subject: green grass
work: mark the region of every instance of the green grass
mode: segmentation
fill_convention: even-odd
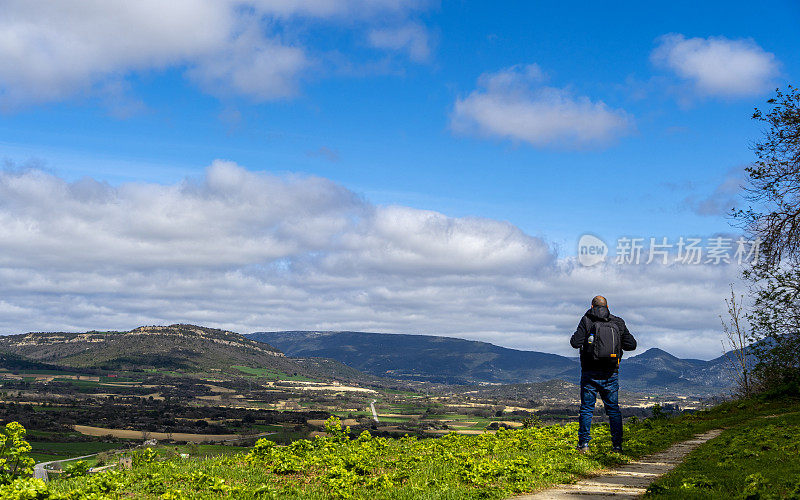
[[[372,412],[368,410],[366,411],[361,410],[357,411],[335,411],[331,413],[342,418],[350,418],[350,414],[354,417],[365,416],[372,416]],[[380,410],[378,413],[380,414]]]
[[[406,390],[388,389],[382,389],[382,392],[389,394],[392,394],[408,396],[419,396],[422,394],[415,392]]]
[[[279,432],[283,430],[285,426],[278,424],[254,424],[249,427],[258,430],[258,432]]]
[[[384,417],[379,415],[379,421],[381,424],[388,423],[406,423],[412,420],[410,416],[408,417]],[[371,412],[370,415],[371,417]]]
[[[125,376],[119,376],[113,377],[103,375],[105,376],[100,376],[100,382],[105,383],[123,383],[140,382],[140,380]]]
[[[386,413],[401,414],[419,414],[426,409],[418,404],[397,404],[396,405],[381,410]]]
[[[423,418],[430,419],[440,420],[463,421],[472,421],[484,419],[483,417],[478,417],[470,415],[458,414],[428,414],[423,416]],[[498,420],[506,420],[501,417],[497,417]]]
[[[74,407],[52,406],[47,406],[31,405],[30,408],[35,412],[60,412],[68,410]]]
[[[788,498],[800,499],[800,462],[797,458],[800,453],[800,412],[791,412],[772,416],[760,415],[735,423],[718,437],[705,444],[689,455],[683,463],[650,487],[648,498],[659,499],[681,499],[685,498],[718,499],[747,498],[751,499]]]
[[[433,499],[500,498],[571,480],[577,476],[620,463],[623,457],[611,452],[608,426],[597,425],[594,429],[593,453],[583,456],[574,450],[578,424],[569,424],[469,436],[450,434],[437,439],[342,438],[319,438],[312,441],[301,440],[285,447],[261,446],[249,461],[242,455],[220,456],[203,460],[183,460],[155,461],[115,477],[117,494],[122,497],[151,498],[174,494],[176,498],[219,498],[226,490],[232,498],[262,498],[258,492],[269,494],[265,497],[296,499],[351,498]],[[664,447],[710,425],[702,419],[675,419],[642,424],[628,428],[631,453],[644,454]],[[75,479],[52,484],[55,491],[66,492],[73,488],[89,488],[95,479]]]
[[[78,442],[43,442],[30,440],[33,450],[29,455],[38,462],[56,460],[92,454],[121,447],[120,443],[108,443],[96,441]]]
[[[181,377],[187,375],[184,373],[172,370],[151,368],[145,368],[143,371],[146,373],[151,373],[164,375],[168,375],[176,377]]]
[[[166,445],[156,450],[163,454],[170,452],[177,454],[183,453],[201,457],[210,457],[240,453],[249,451],[250,447],[227,445],[217,445],[202,444],[198,445]]]
[[[4,370],[5,372],[12,373],[32,375],[59,375],[63,374],[70,375],[76,375],[78,372],[72,371],[50,369],[52,370],[44,369],[33,369],[29,370],[24,369],[20,370]]]
[[[101,386],[99,382],[85,380],[65,379],[60,381],[68,382],[75,386],[79,388],[97,388]]]
[[[568,480],[576,473],[584,473],[617,460],[608,454],[590,458],[573,451],[574,428],[551,427],[477,436],[452,435],[430,440],[370,438],[351,440],[333,438],[302,441],[287,447],[263,447],[248,461],[244,455],[220,456],[203,460],[154,461],[117,477],[117,495],[156,499],[170,492],[179,498],[256,498],[258,493],[267,493],[266,498],[346,498],[354,494],[356,498],[502,498],[509,493],[526,491],[541,485]],[[79,478],[52,483],[51,488],[57,492],[66,492],[76,488],[91,487],[92,479]]]
[[[336,433],[331,437],[295,441],[290,446],[275,446],[262,439],[249,455],[234,453],[205,458],[177,459],[160,452],[142,461],[131,470],[90,477],[60,480],[41,488],[60,494],[71,492],[70,498],[82,498],[94,492],[105,492],[116,498],[176,499],[255,498],[318,499],[330,498],[377,499],[499,499],[565,482],[605,467],[612,467],[629,458],[645,455],[713,428],[727,428],[723,436],[699,448],[684,465],[658,483],[663,486],[655,498],[744,498],[742,492],[754,487],[758,498],[771,498],[766,494],[789,495],[796,483],[799,466],[793,463],[799,453],[800,402],[793,400],[752,400],[726,404],[714,409],[672,419],[650,419],[626,424],[626,457],[611,452],[608,425],[594,425],[590,454],[582,455],[575,451],[577,423],[472,435],[449,434],[435,439],[361,437],[355,440]],[[11,495],[0,486],[0,496]]]
[[[58,460],[88,455],[105,451],[124,448],[124,444],[116,443],[92,442],[43,442],[29,441],[34,451],[28,454],[38,462]],[[163,455],[169,451],[175,454],[186,453],[201,457],[211,457],[219,455],[240,453],[249,451],[250,447],[227,445],[215,445],[202,444],[198,445],[169,445],[157,447],[158,452]],[[96,464],[96,457],[85,459],[92,467]],[[67,461],[61,465],[71,463]]]
[[[318,380],[300,375],[290,375],[281,371],[259,368],[255,368],[239,365],[232,365],[231,367],[239,371],[248,375],[264,378],[275,381],[297,381],[318,382]]]

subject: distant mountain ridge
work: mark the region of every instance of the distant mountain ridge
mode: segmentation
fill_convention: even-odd
[[[0,349],[31,360],[65,366],[122,369],[129,367],[198,369],[227,364],[232,360],[250,364],[265,364],[279,368],[290,364],[282,352],[267,344],[253,341],[233,332],[191,325],[177,324],[168,326],[144,326],[125,332],[114,331],[108,332],[93,331],[82,333],[42,332],[0,337]]]
[[[451,384],[498,383],[539,382],[551,379],[553,374],[578,375],[579,367],[576,361],[559,355],[510,349],[483,342],[436,336],[358,332],[324,332],[288,331],[284,332],[261,332],[245,335],[252,339],[274,345],[282,345],[288,355],[302,357],[325,357],[335,359],[364,372],[387,377]]]
[[[303,375],[311,378],[380,386],[393,386],[398,382],[382,379],[359,371],[336,360],[324,358],[291,358],[269,344],[253,340],[235,332],[187,324],[175,324],[167,326],[142,326],[129,331],[92,331],[80,333],[60,332],[38,332],[14,335],[0,336],[0,369],[61,369],[72,370],[95,369],[107,371],[140,371],[144,369],[154,369],[158,371],[181,371],[189,373],[223,371],[236,374],[238,370],[231,371],[232,366],[241,365],[272,370],[290,375]]]
[[[256,332],[245,336],[252,339],[270,344],[291,356],[332,358],[356,369],[376,376],[462,385],[533,383],[556,379],[577,382],[580,372],[579,359],[546,353],[511,349],[484,342],[436,336],[341,331],[283,331],[279,332]],[[678,358],[660,349],[653,348],[635,356],[627,355],[623,358],[620,369],[622,387],[630,391],[671,394],[704,395],[717,394],[728,391],[731,384],[727,370],[727,360],[723,357],[708,361]]]
[[[286,373],[380,385],[392,383],[389,379],[463,385],[508,384],[526,384],[560,380],[577,383],[580,372],[578,359],[553,354],[505,348],[488,343],[448,337],[360,332],[320,332],[304,331],[260,332],[244,335],[228,331],[192,325],[177,324],[168,326],[145,326],[126,332],[40,333],[0,336],[0,367],[8,369],[25,366],[47,368],[52,366],[109,370],[136,370],[147,369],[195,371],[226,370],[237,364],[271,369]],[[624,356],[620,369],[620,380],[624,390],[651,394],[692,395],[711,395],[727,392],[731,385],[726,357],[721,357],[708,361],[678,358],[660,349],[654,348],[635,356]]]

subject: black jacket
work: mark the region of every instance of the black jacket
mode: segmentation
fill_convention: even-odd
[[[590,354],[581,349],[584,345],[589,331],[594,322],[603,321],[611,321],[617,324],[620,334],[621,346],[623,351],[632,351],[636,349],[637,345],[636,340],[627,328],[623,319],[610,314],[609,308],[603,306],[594,306],[584,314],[569,342],[573,348],[580,349],[581,367],[583,371],[591,370],[591,371],[614,372],[618,371],[618,361],[608,360],[594,360]]]

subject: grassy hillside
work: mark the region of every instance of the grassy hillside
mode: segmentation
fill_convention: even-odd
[[[37,498],[82,498],[89,494],[131,498],[167,499],[190,498],[293,498],[304,499],[345,498],[430,499],[499,498],[556,484],[619,462],[626,457],[611,453],[607,426],[595,426],[591,454],[581,455],[574,450],[576,425],[537,427],[471,436],[451,434],[440,438],[420,440],[413,438],[389,439],[367,435],[348,436],[335,421],[330,423],[329,436],[297,441],[287,446],[277,446],[263,439],[248,453],[201,459],[171,458],[156,451],[139,452],[134,459],[135,468],[91,477],[57,481],[46,485],[23,479],[0,490],[2,498],[24,498],[14,493],[24,487],[38,489]],[[787,491],[786,481],[770,480],[792,469],[797,452],[796,427],[783,428],[784,423],[795,425],[800,406],[798,399],[755,399],[725,404],[714,409],[672,419],[648,419],[626,425],[626,450],[633,457],[647,454],[711,428],[729,428],[727,432],[698,449],[695,454],[707,453],[710,448],[728,449],[732,444],[752,450],[747,459],[763,454],[766,461],[750,468],[763,476],[727,473],[739,486],[752,485],[751,489],[763,499],[770,494]],[[715,456],[714,466],[735,469],[742,459],[737,453]],[[687,498],[686,492],[673,498]]]
[[[10,371],[41,371],[39,372],[51,371],[64,372],[69,370],[59,366],[29,359],[19,355],[8,352],[0,352],[0,368]]]
[[[733,498],[767,499],[774,498],[800,499],[800,461],[796,459],[800,451],[800,407],[780,409],[773,413],[746,419],[733,425],[717,438],[694,452],[678,467],[651,486],[647,496],[656,499],[680,499],[689,498],[727,500]],[[749,403],[744,402],[728,406],[727,410],[734,415],[750,409]]]
[[[282,353],[270,345],[253,341],[233,332],[190,325],[142,327],[126,332],[46,333],[33,333],[0,337],[0,349],[31,360],[73,367],[90,367],[122,370],[148,368],[173,369],[192,369],[225,366],[233,359],[249,365],[271,365],[278,369],[289,368],[292,364]]]
[[[397,382],[366,374],[332,359],[311,359],[289,358],[282,352],[269,344],[253,340],[234,332],[192,325],[177,324],[168,326],[144,326],[125,332],[106,332],[92,331],[83,333],[45,332],[5,336],[0,336],[0,369],[13,370],[83,370],[107,372],[149,371],[163,374],[225,372],[231,374],[246,374],[230,367],[235,365],[253,368],[278,375],[283,381],[294,378],[320,379],[389,387],[399,386]]]

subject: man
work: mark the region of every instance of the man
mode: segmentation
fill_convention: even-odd
[[[597,393],[601,396],[609,420],[613,450],[622,454],[622,438],[623,431],[621,414],[618,402],[618,366],[623,351],[632,351],[636,349],[636,340],[628,330],[622,318],[611,315],[606,298],[602,296],[595,296],[591,302],[591,307],[583,316],[570,340],[572,347],[580,350],[581,370],[581,402],[579,420],[579,432],[577,449],[583,453],[588,452],[588,444],[591,438],[590,431]]]

